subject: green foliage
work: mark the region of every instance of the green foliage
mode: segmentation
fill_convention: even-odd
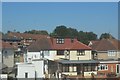
[[[102,33],[100,37],[100,41],[102,39],[115,39],[111,34],[107,33]]]
[[[62,26],[57,26],[54,30],[51,36],[57,37],[55,36],[59,37],[57,36],[63,37],[67,37],[68,35],[68,31],[66,26],[60,25]]]
[[[67,37],[72,38],[76,38],[81,42],[87,45],[88,45],[89,41],[93,40],[97,40],[97,35],[95,33],[91,32],[87,32],[79,31],[76,29],[69,27],[70,28],[65,27],[67,26],[61,25],[59,26],[58,26],[54,29],[52,33],[48,34],[48,32],[44,30],[36,30],[26,31],[23,33],[37,34],[46,35],[50,35],[52,37],[61,37],[66,38]],[[114,39],[114,38],[111,34],[107,33],[102,33],[99,39],[110,39],[110,38]],[[10,31],[6,32],[8,33],[12,32]],[[20,33],[18,30],[17,33]],[[14,33],[16,31],[15,29]]]
[[[65,37],[76,38],[80,41],[85,44],[88,44],[90,42],[88,41],[95,40],[97,39],[97,35],[95,33],[91,32],[87,32],[79,31],[79,33],[76,29],[72,28],[67,28],[66,26],[62,25],[61,26],[57,26],[54,30],[50,35],[50,36],[55,37]]]
[[[87,32],[79,31],[79,35],[78,40],[85,44],[88,44],[90,42],[88,41],[95,40],[97,39],[97,35],[95,33],[91,32]]]
[[[54,30],[50,35],[50,36],[55,37],[72,37],[70,38],[78,37],[78,31],[76,29],[72,28],[67,28],[66,26],[62,25],[61,26],[57,26]]]
[[[24,33],[36,34],[47,35],[48,35],[48,32],[44,30],[33,30],[29,31],[25,31]]]

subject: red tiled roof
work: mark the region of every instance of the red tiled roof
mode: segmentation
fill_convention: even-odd
[[[46,38],[42,38],[33,43],[28,47],[28,51],[38,51],[46,49],[49,50],[49,49],[56,50],[78,50],[82,49],[87,50],[91,50],[91,47],[89,47],[86,45],[80,42],[76,39],[75,38],[73,43],[72,43],[70,38],[63,39],[65,40],[63,44],[60,44],[56,43],[56,38],[52,38],[48,37]]]
[[[57,44],[56,41],[56,37],[55,39],[54,37],[53,42],[54,49],[59,49],[57,50],[62,49],[68,49],[69,51],[69,49],[73,50],[80,49],[91,49],[91,48],[84,44],[80,42],[76,39],[75,38],[73,43],[72,43],[70,38],[63,39],[65,40],[64,43],[65,44]]]

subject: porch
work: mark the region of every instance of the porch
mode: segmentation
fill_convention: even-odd
[[[87,77],[91,77],[93,74],[96,75],[97,75],[97,67],[99,62],[96,60],[60,60],[59,63],[59,68],[62,73],[62,75],[71,76]]]

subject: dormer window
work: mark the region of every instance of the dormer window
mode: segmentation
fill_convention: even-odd
[[[60,38],[56,40],[56,43],[59,44],[64,44],[64,39],[62,38]]]

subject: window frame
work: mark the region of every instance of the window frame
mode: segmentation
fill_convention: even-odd
[[[85,50],[77,50],[77,56],[85,56]]]
[[[120,65],[118,64],[116,64],[116,73],[120,73]]]
[[[57,50],[57,54],[55,55],[59,56],[63,56],[64,54],[64,50]],[[62,54],[61,55],[61,53],[62,53]]]
[[[56,41],[57,44],[64,44],[65,41],[64,38],[57,38]]]
[[[117,51],[115,50],[109,50],[108,52],[108,56],[112,57],[110,56],[116,56]]]
[[[101,71],[108,70],[108,65],[106,64],[101,64],[97,67],[98,71]]]

